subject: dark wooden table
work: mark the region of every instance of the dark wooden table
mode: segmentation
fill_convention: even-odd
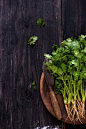
[[[58,125],[62,129],[62,122],[53,117],[47,110],[44,105],[41,98],[40,93],[40,79],[42,71],[42,65],[44,58],[44,53],[51,53],[53,44],[57,44],[60,46],[61,41],[67,38],[72,36],[77,38],[81,34],[86,34],[86,0],[0,0],[0,129],[33,129],[38,126],[41,127],[49,125]],[[34,35],[38,35],[38,40],[33,47],[27,44],[29,38]],[[86,125],[73,126],[66,124],[66,129],[86,129]],[[45,22],[45,26],[41,29],[36,23],[39,18],[42,18]],[[35,79],[36,83],[37,89],[36,91],[32,89],[31,84]]]

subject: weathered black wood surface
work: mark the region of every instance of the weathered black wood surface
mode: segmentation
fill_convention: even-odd
[[[86,7],[85,9],[86,1],[84,0],[47,0],[1,0],[0,3],[0,129],[32,129],[38,126],[53,125],[57,125],[61,126],[61,122],[56,120],[47,110],[44,105],[41,99],[39,90],[40,84],[40,79],[42,71],[42,65],[44,58],[44,53],[51,53],[52,49],[52,45],[56,43],[60,46],[61,40],[71,36],[77,37],[80,33],[85,34],[86,32]],[[38,39],[37,43],[33,47],[27,44],[29,38],[34,35],[37,35],[39,39]],[[39,28],[36,23],[38,18],[42,18],[45,22],[45,26],[43,28]],[[66,123],[66,129],[72,128],[85,129],[86,125],[77,126],[67,125]],[[31,86],[31,84],[34,80],[36,81],[37,91],[34,91]]]
[[[44,53],[51,53],[52,49],[51,48],[53,43],[55,43],[59,44],[61,39],[60,32],[61,34],[61,29],[60,25],[61,21],[61,4],[60,0],[26,0],[1,0],[0,3],[0,129],[32,129],[36,127],[36,126],[55,125],[61,125],[61,122],[57,121],[47,110],[44,105],[41,99],[40,94],[39,88],[40,86],[40,79],[42,71],[42,65],[44,58]],[[29,38],[34,35],[37,35],[39,39],[35,46],[31,46],[27,44]],[[42,18],[45,22],[45,27],[41,28],[38,27],[36,23],[38,18]],[[37,91],[35,91],[31,88],[31,84],[34,80],[36,81]]]

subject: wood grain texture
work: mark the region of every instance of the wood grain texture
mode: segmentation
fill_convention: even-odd
[[[0,3],[0,129],[32,129],[37,126],[54,125],[61,125],[61,122],[60,122],[49,113],[45,107],[41,99],[39,88],[40,84],[40,79],[42,71],[42,65],[44,58],[44,53],[51,53],[52,49],[51,48],[54,42],[60,46],[61,36],[61,4],[60,0],[1,0]],[[33,47],[29,45],[27,45],[28,40],[32,35],[37,35],[39,39]],[[41,28],[37,26],[36,22],[38,18],[42,18],[45,22],[45,27]],[[31,86],[31,84],[34,80],[36,81],[37,91],[34,91]]]
[[[42,102],[39,89],[41,73],[42,73],[42,65],[44,58],[44,53],[51,53],[52,50],[51,47],[54,42],[60,46],[61,38],[65,39],[70,36],[77,37],[81,34],[86,34],[86,7],[85,9],[86,2],[85,0],[29,0],[1,0],[0,3],[0,129],[32,129],[37,126],[53,125],[57,125],[61,126],[61,122],[57,121],[47,110]],[[27,44],[29,38],[34,35],[37,35],[39,39],[38,39],[37,43],[33,47]],[[38,18],[42,18],[45,22],[45,26],[43,28],[39,28],[36,23]],[[85,129],[86,125],[76,126],[71,126],[66,124],[66,129],[72,129],[76,128]],[[37,91],[34,91],[31,86],[31,84],[34,80],[36,81]],[[62,26],[62,32],[61,29],[61,24]],[[61,6],[61,1],[63,2]],[[61,37],[62,35],[63,33],[63,37]]]
[[[86,7],[85,9],[86,1],[84,0],[62,0],[62,26],[63,36],[63,40],[69,37],[73,37],[76,38],[81,34],[86,34]],[[86,125],[72,126],[71,124],[71,126],[67,124],[66,123],[66,127],[64,128],[69,129],[69,128],[72,129],[77,129],[75,128],[80,129],[86,129]]]
[[[69,37],[73,37],[77,38],[80,34],[86,34],[86,21],[85,23],[86,19],[86,12],[85,14],[86,10],[85,5],[86,5],[86,1],[84,0],[75,0],[77,1],[72,0],[68,1],[69,0],[62,0],[62,25],[63,35],[63,39],[65,39]]]

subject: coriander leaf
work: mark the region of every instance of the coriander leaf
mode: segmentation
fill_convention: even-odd
[[[28,39],[28,44],[32,45],[36,45],[35,44],[38,39],[38,37],[34,35],[35,36],[30,37],[29,41]]]
[[[59,48],[58,47],[56,44],[53,44],[52,47],[55,51]]]
[[[74,65],[76,68],[78,65],[78,64],[76,60],[73,60],[69,62]]]
[[[74,55],[77,57],[79,53],[79,50],[74,50]]]
[[[68,42],[72,42],[71,38],[68,38],[67,40]]]
[[[56,55],[56,52],[54,51],[53,50],[52,55]]]
[[[63,62],[61,65],[61,66],[64,73],[66,72],[66,66]]]
[[[71,42],[68,42],[64,40],[61,44],[62,47],[66,47],[64,46],[70,47],[71,46]]]
[[[52,56],[48,54],[44,54],[44,55],[47,59],[51,59],[52,57]]]
[[[35,85],[37,83],[34,81],[33,80],[32,85]]]
[[[82,84],[82,80],[78,80],[77,85],[78,83],[78,86]]]
[[[37,90],[36,85],[34,85],[31,87],[35,90]]]
[[[62,75],[63,73],[62,69],[60,67],[57,71],[58,76],[59,75]]]
[[[36,89],[36,82],[34,80],[32,83],[32,87],[35,91]]]
[[[82,33],[79,37],[79,39],[85,39],[86,37],[86,35],[82,35]]]
[[[86,52],[86,46],[83,51],[84,51],[85,54]]]
[[[83,56],[83,59],[85,63],[86,61],[86,56]]]
[[[45,21],[44,23],[43,19],[39,18],[37,21],[37,24],[39,27],[43,27],[45,25]]]
[[[86,79],[86,73],[85,71],[83,75],[84,79]]]
[[[80,73],[76,71],[74,71],[73,74],[75,79],[78,80],[79,75]]]

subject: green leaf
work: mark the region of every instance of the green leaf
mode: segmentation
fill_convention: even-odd
[[[59,75],[62,75],[63,73],[62,69],[60,67],[57,71],[58,76]]]
[[[78,64],[76,60],[73,60],[69,62],[74,65],[76,68]]]
[[[60,77],[58,77],[55,79],[62,80],[62,78]]]
[[[37,36],[33,36],[29,38],[31,39],[28,40],[28,44],[32,45],[36,45],[35,44],[38,39],[38,37]]]
[[[35,90],[37,90],[36,85],[34,85],[31,87]]]
[[[86,52],[86,46],[83,51],[85,54]]]
[[[53,44],[52,47],[55,51],[59,48],[58,47],[56,44]]]
[[[68,71],[71,75],[73,72],[73,67],[68,66]]]
[[[67,47],[71,46],[71,42],[68,42],[64,40],[61,44],[62,47],[69,46]]]
[[[79,39],[85,39],[86,37],[86,35],[82,35],[82,33],[79,37]]]
[[[79,86],[82,84],[82,80],[79,80],[77,83],[78,87]]]
[[[79,50],[74,50],[74,55],[77,57],[79,53]]]
[[[78,53],[76,57],[79,59],[83,58],[82,57],[82,54],[80,53]]]
[[[71,38],[69,38],[68,37],[67,42],[72,42]]]
[[[45,54],[44,52],[44,56],[48,59],[52,59],[52,56],[48,54]]]
[[[78,80],[79,74],[79,72],[75,71],[73,73],[75,81],[76,80]]]
[[[34,80],[32,83],[32,87],[35,91],[37,89],[36,86],[36,82]]]
[[[59,53],[57,54],[56,52],[56,55],[52,56],[52,60],[56,61],[60,60],[60,54]]]
[[[66,61],[67,63],[67,58],[68,60],[67,55],[65,55],[62,57],[62,61]]]
[[[51,67],[52,72],[53,70],[53,73],[58,73],[58,68],[54,65],[52,66]]]
[[[72,44],[72,49],[79,49],[80,47],[80,45],[78,41],[73,41]]]
[[[35,91],[36,89],[36,82],[34,80],[32,83],[32,87]]]
[[[84,79],[83,78],[83,73],[81,71],[80,76],[80,80]]]
[[[61,65],[61,66],[64,73],[66,72],[66,66],[63,62]]]
[[[59,83],[56,79],[55,81],[55,85],[58,85]]]
[[[86,62],[86,56],[83,56],[83,61]]]
[[[37,83],[34,81],[33,80],[32,85],[35,85]]]
[[[84,79],[86,79],[86,70],[83,75]]]
[[[53,56],[57,54],[56,53],[54,50],[52,53]]]
[[[43,19],[39,18],[37,21],[37,24],[39,27],[43,27],[45,25],[45,21],[44,23]]]

